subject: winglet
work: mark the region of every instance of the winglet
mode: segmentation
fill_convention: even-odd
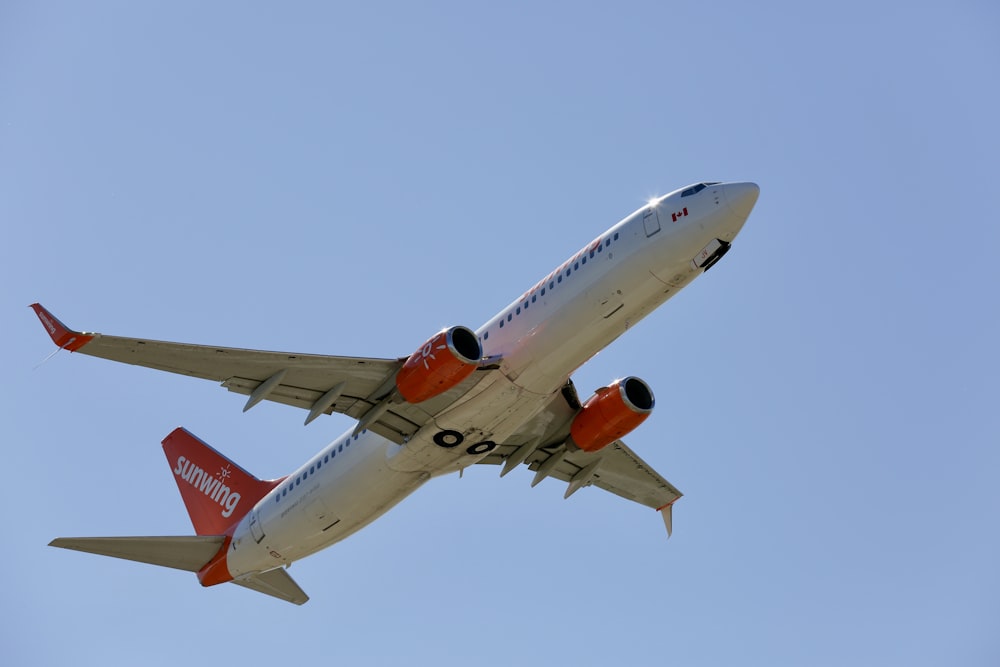
[[[661,513],[668,535],[668,540],[672,535],[672,508],[675,500],[657,509]]]
[[[71,330],[47,310],[38,303],[30,305],[55,344],[61,349],[65,348],[71,351],[76,351],[91,341],[94,335]]]

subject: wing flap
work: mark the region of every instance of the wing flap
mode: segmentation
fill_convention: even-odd
[[[679,499],[683,494],[659,474],[620,440],[606,447],[606,451],[594,480],[595,485],[607,491],[654,509],[658,509]]]
[[[660,475],[619,439],[598,452],[590,453],[580,451],[563,454],[561,459],[552,467],[547,476],[568,482],[595,462],[599,461],[588,483],[631,501],[656,509],[675,501],[682,496],[681,492]],[[529,470],[537,472],[553,456],[558,456],[565,451],[561,449],[552,450],[538,449],[526,461]]]
[[[50,542],[50,546],[107,556],[192,572],[196,572],[212,559],[222,546],[225,540],[225,536],[158,536],[154,537],[106,537],[58,538]]]

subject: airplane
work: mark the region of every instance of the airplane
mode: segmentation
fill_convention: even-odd
[[[232,392],[249,396],[243,412],[266,400],[306,409],[305,425],[334,411],[358,420],[353,427],[288,475],[272,480],[258,479],[181,427],[161,443],[195,530],[195,536],[56,538],[50,545],[195,572],[203,587],[230,582],[298,605],[309,598],[286,571],[290,564],[336,543],[368,525],[432,478],[480,464],[501,465],[501,477],[523,464],[535,473],[532,487],[550,476],[567,483],[565,497],[592,485],[658,511],[671,535],[673,504],[683,495],[620,440],[650,416],[656,402],[651,388],[640,377],[617,378],[582,402],[571,379],[574,371],[725,256],[758,200],[759,186],[749,182],[701,182],[655,198],[592,240],[476,330],[456,325],[434,334],[406,358],[365,358],[262,351],[128,338],[71,330],[37,302],[31,306],[58,349],[215,381]]]

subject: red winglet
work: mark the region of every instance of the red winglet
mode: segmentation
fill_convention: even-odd
[[[76,351],[91,341],[95,336],[71,330],[42,306],[38,302],[30,306],[34,311],[53,341],[60,349],[64,348],[72,351]]]

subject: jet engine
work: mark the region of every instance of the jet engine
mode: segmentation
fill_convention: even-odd
[[[583,405],[571,424],[569,444],[587,452],[596,452],[635,429],[651,414],[655,401],[652,391],[644,381],[634,376],[613,382],[610,386],[599,389]]]
[[[477,335],[467,327],[456,326],[441,332],[432,337],[408,358],[398,373],[396,379],[396,386],[401,396],[409,403],[418,403],[438,395],[455,386],[474,372],[478,365],[482,356],[482,349]]]

